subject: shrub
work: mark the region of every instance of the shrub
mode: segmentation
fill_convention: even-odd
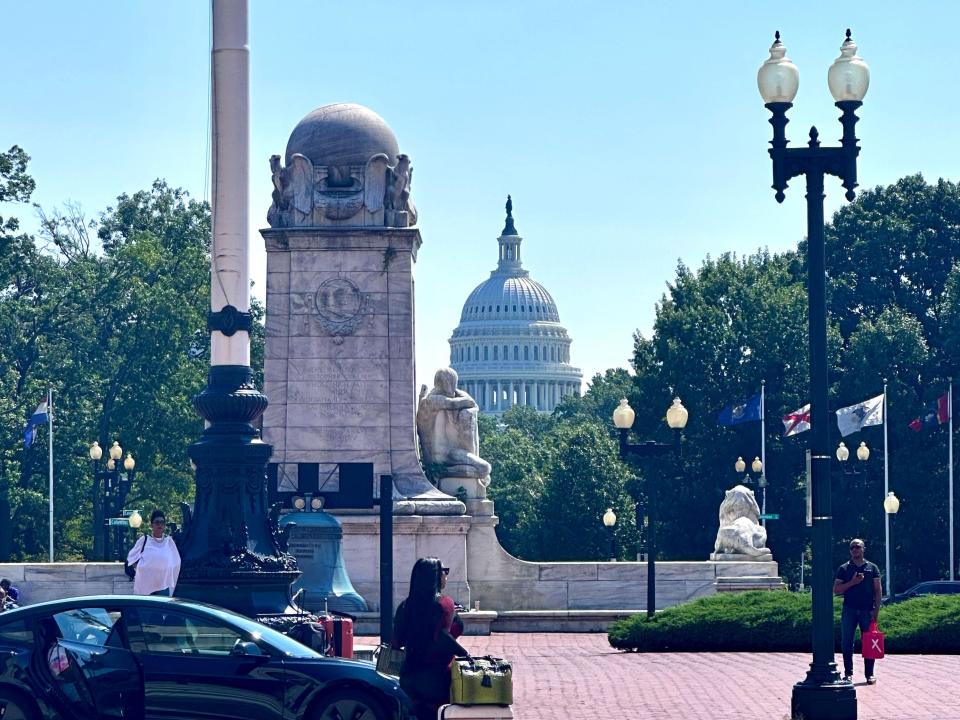
[[[754,591],[755,592],[720,594],[664,610],[649,621],[645,614],[612,623],[608,633],[609,643],[615,648],[643,652],[810,652],[812,639],[811,597],[809,593]],[[879,627],[885,634],[885,648],[887,653],[960,653],[960,596],[928,596],[881,608]],[[835,647],[839,652],[841,597],[834,599],[834,623]]]

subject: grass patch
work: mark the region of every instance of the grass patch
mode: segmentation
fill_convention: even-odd
[[[609,642],[614,648],[642,652],[810,652],[812,639],[811,594],[783,591],[754,591],[742,593],[724,593],[660,611],[651,621],[643,614],[612,623],[608,632]],[[880,608],[879,627],[885,634],[886,653],[904,653],[947,654],[960,653],[960,596],[927,596]],[[839,625],[842,597],[834,599],[834,622],[835,648],[839,652],[840,630]]]

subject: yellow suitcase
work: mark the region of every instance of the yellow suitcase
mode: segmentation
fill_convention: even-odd
[[[500,658],[487,656],[483,657],[456,658],[451,668],[451,686],[450,703],[458,705],[511,705],[513,701],[512,668],[510,663]]]

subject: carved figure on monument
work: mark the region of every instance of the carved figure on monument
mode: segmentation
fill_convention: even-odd
[[[273,227],[286,227],[310,224],[313,205],[314,168],[310,160],[300,154],[295,154],[286,168],[282,167],[279,155],[270,156],[270,164],[274,189],[272,194],[273,202],[267,214],[268,223]]]
[[[412,167],[408,155],[402,154],[397,157],[397,165],[389,169],[390,186],[385,201],[387,210],[385,221],[387,225],[402,227],[416,224],[417,218],[416,209],[410,198],[410,191],[412,180]]]
[[[711,556],[711,560],[772,560],[772,553],[766,546],[767,535],[764,527],[759,524],[760,509],[756,501],[753,491],[742,485],[738,485],[727,491],[719,511],[719,528],[716,539],[714,552]]]
[[[391,167],[389,157],[384,153],[373,154],[364,165],[314,165],[304,154],[294,153],[289,159],[287,167],[282,167],[280,155],[271,156],[270,163],[273,185],[272,204],[266,216],[270,227],[297,227],[323,225],[331,221],[346,221],[365,226],[409,227],[416,224],[417,213],[410,197],[412,166],[406,154],[397,155],[396,165]]]
[[[465,391],[457,389],[458,375],[452,368],[440,368],[435,375],[433,388],[428,394],[426,386],[422,387],[416,418],[417,430],[424,463],[445,465],[444,477],[459,478],[475,478],[488,481],[491,466],[479,456],[478,405]]]

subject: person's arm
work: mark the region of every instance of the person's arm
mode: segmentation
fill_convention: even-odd
[[[169,538],[170,548],[170,553],[172,566],[170,588],[169,588],[171,596],[173,596],[178,579],[181,565],[181,558],[177,547],[172,537]]]
[[[398,607],[393,621],[392,636],[390,640],[390,645],[395,648],[399,649],[404,647],[405,643],[403,623],[403,612],[404,604],[402,603]]]
[[[864,576],[862,572],[858,572],[847,582],[843,582],[839,577],[835,579],[833,591],[835,595],[841,595],[851,588],[863,582]]]
[[[134,544],[134,545],[129,552],[127,558],[127,564],[132,565],[139,561],[139,560],[142,555],[144,543],[145,543],[146,535],[142,535]]]
[[[882,587],[879,575],[873,579],[874,599],[873,609],[872,613],[873,621],[876,622],[881,604],[882,598]]]

